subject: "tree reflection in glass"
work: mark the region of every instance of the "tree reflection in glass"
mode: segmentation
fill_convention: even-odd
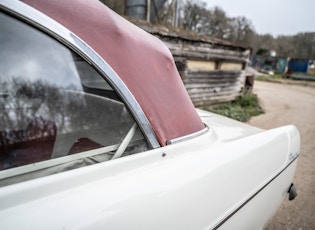
[[[24,23],[0,12],[0,50],[0,108],[1,112],[0,127],[0,170],[28,164],[102,147],[121,143],[125,135],[135,122],[124,104],[113,90],[101,76],[86,62],[80,57],[50,37]],[[134,139],[143,139],[140,130]]]

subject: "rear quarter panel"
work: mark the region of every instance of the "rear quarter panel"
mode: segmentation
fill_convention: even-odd
[[[286,171],[286,176],[273,181],[275,186],[267,186],[264,195],[255,197],[241,209],[233,214],[239,207],[268,183],[290,163],[290,152],[295,151],[290,148],[289,133],[296,133],[293,125],[268,131],[258,133],[230,141],[221,141],[214,128],[210,128],[206,134],[188,141],[104,163],[5,187],[0,189],[0,229],[23,229],[27,226],[33,229],[98,229],[102,228],[123,229],[213,229],[221,223],[220,227],[235,228],[239,226],[249,229],[260,226],[271,216],[281,202],[291,182],[294,171],[294,163]],[[229,220],[224,219],[233,213]]]

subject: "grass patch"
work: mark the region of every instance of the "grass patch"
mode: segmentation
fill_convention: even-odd
[[[263,111],[260,105],[259,104],[258,96],[249,92],[244,92],[241,96],[237,97],[234,101],[220,104],[209,108],[204,108],[204,109],[214,113],[229,117],[236,120],[243,122],[245,122],[249,120],[252,116],[256,116],[263,113]]]
[[[279,79],[283,79],[283,76],[280,74],[275,74],[273,75],[263,75],[255,77],[255,80],[263,81],[267,81],[271,79],[277,79],[275,80]]]
[[[315,77],[315,69],[314,71],[310,71],[306,73],[302,73],[296,72],[292,73],[292,75],[302,76],[306,76]]]
[[[273,75],[263,75],[255,77],[255,80],[262,81],[281,80],[292,80],[301,81],[293,78],[287,78],[280,74],[275,74]],[[297,73],[299,72],[291,74],[294,76],[302,76],[309,77],[309,79],[313,78],[313,76],[315,80],[315,72],[303,73]]]

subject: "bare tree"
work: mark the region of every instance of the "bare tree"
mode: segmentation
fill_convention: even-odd
[[[196,1],[188,1],[183,7],[182,12],[181,23],[182,21],[182,26],[184,29],[199,33],[203,33],[203,28],[206,21],[207,21],[208,13],[206,9],[206,3],[199,0],[194,0]]]
[[[229,39],[230,40],[236,43],[244,45],[249,45],[251,42],[254,36],[255,32],[254,28],[250,20],[244,17],[237,17],[229,19],[230,29],[231,27]]]
[[[213,9],[208,11],[208,19],[207,23],[204,28],[205,28],[206,34],[219,38],[228,38],[229,33],[230,31],[229,20],[226,14],[222,9],[218,7],[214,7]]]
[[[164,4],[164,8],[159,11],[159,23],[173,27],[176,9],[175,5],[179,3],[179,14],[178,23],[179,27],[197,33],[228,40],[234,43],[246,46],[252,47],[254,53],[261,49],[270,50],[274,50],[277,52],[277,56],[286,57],[311,59],[315,60],[315,32],[309,33],[302,33],[292,36],[278,36],[276,38],[269,34],[257,34],[251,21],[243,16],[230,18],[220,7],[208,8],[205,0],[167,0]],[[109,7],[120,14],[124,14],[125,10],[125,0],[100,0]]]

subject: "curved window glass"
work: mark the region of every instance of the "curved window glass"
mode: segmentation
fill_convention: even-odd
[[[75,168],[146,150],[148,147],[141,132],[138,128],[135,121],[122,101],[107,82],[86,62],[79,56],[52,38],[24,23],[4,14],[0,14],[0,111],[1,115],[0,124],[0,170],[5,170],[23,166],[23,173],[13,172],[13,178],[18,174],[35,174],[27,169],[28,165],[35,163],[35,171],[48,170],[47,174],[55,173],[70,168]]]

